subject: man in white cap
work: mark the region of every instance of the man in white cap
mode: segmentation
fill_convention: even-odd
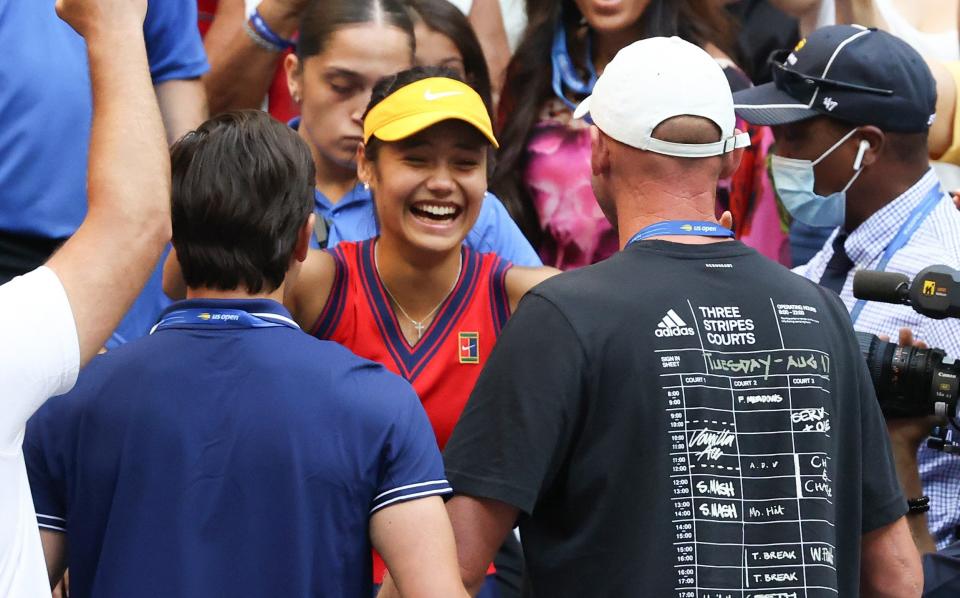
[[[825,597],[867,595],[918,596],[921,585],[920,563],[903,516],[908,509],[894,473],[882,417],[845,309],[836,297],[731,239],[729,216],[714,218],[716,182],[736,170],[746,140],[736,132],[732,96],[720,68],[702,49],[676,38],[653,38],[629,45],[610,63],[576,116],[592,118],[592,185],[605,214],[618,228],[622,251],[605,262],[556,277],[531,291],[506,327],[445,450],[446,473],[457,495],[448,503],[465,583],[475,588],[505,534],[519,521],[526,559],[526,596]]]

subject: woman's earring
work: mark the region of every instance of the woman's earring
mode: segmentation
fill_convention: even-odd
[[[301,98],[299,94],[294,92],[291,96],[294,103],[299,104],[301,103]]]
[[[363,183],[363,187],[365,191],[369,191],[370,187],[369,183],[365,182]]]

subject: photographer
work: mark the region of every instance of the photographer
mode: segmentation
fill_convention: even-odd
[[[923,511],[924,507],[910,509],[907,519],[915,544],[923,555],[924,598],[939,598],[957,595],[960,590],[960,542],[955,542],[938,550],[928,529]],[[934,416],[887,418],[887,429],[898,478],[903,493],[908,496],[918,496],[922,494],[922,485],[919,472],[918,451],[928,436],[932,426],[945,424],[944,419]],[[912,332],[908,329],[901,329],[897,343],[902,347],[911,347],[921,350],[928,350],[926,343],[914,340]],[[880,337],[885,342],[887,337]]]
[[[771,162],[774,184],[782,203],[794,219],[812,226],[837,227],[820,252],[797,272],[840,294],[858,331],[895,336],[903,326],[912,329],[922,341],[945,350],[950,356],[960,356],[960,324],[955,320],[931,320],[906,307],[857,301],[852,294],[853,271],[869,269],[913,275],[932,262],[960,267],[960,216],[929,165],[927,139],[936,104],[935,81],[921,56],[905,42],[885,32],[854,26],[835,26],[818,29],[793,50],[772,58],[774,82],[735,94],[738,114],[751,123],[773,125],[778,146]],[[923,491],[929,498],[929,527],[937,546],[942,547],[957,540],[956,526],[960,520],[960,459],[922,446],[918,458]],[[907,497],[923,503],[918,493]]]

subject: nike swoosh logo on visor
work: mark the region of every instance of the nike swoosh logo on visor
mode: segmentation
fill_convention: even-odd
[[[424,98],[428,101],[432,101],[452,96],[463,95],[464,92],[460,91],[455,91],[436,93],[427,90],[424,94]]]

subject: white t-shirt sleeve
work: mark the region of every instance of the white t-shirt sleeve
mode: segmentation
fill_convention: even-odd
[[[8,451],[17,442],[27,420],[49,397],[65,393],[75,385],[79,369],[79,342],[74,317],[64,288],[56,274],[48,267],[42,267],[0,286],[0,451]]]

